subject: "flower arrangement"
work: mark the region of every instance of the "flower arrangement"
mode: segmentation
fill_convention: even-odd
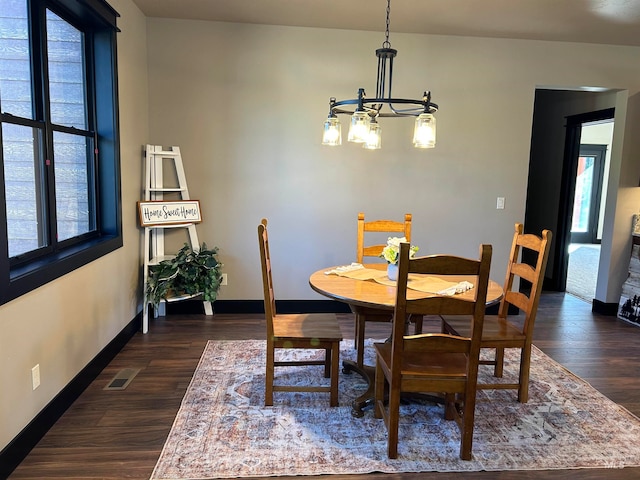
[[[379,254],[380,258],[384,258],[389,264],[397,264],[398,260],[399,251],[400,243],[406,243],[407,241],[405,237],[389,237],[387,241],[387,245],[383,249],[380,255]],[[410,248],[409,257],[412,259],[420,247],[412,245]]]

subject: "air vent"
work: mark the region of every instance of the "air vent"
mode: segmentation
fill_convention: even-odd
[[[108,384],[102,390],[124,390],[138,373],[142,369],[126,368],[118,372]]]

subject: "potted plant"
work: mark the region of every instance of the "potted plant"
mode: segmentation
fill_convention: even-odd
[[[388,262],[387,271],[388,278],[393,281],[397,281],[398,272],[399,248],[401,243],[407,242],[406,237],[388,237],[387,244],[383,249],[379,257],[384,259]],[[419,247],[412,245],[410,248],[409,257],[413,258],[416,253],[419,249]]]
[[[221,284],[222,275],[221,271],[222,265],[217,258],[218,248],[209,249],[204,242],[197,251],[192,249],[186,242],[183,247],[178,251],[174,258],[164,260],[154,265],[150,265],[146,287],[147,301],[157,307],[162,300],[182,295],[193,296],[201,295],[203,300],[211,302],[215,301]]]

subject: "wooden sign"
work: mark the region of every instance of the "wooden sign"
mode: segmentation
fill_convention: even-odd
[[[139,201],[138,205],[140,224],[142,227],[190,223],[199,223],[202,221],[199,200],[183,200],[181,201]]]

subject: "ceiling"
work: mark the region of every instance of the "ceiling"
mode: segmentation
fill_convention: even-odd
[[[393,32],[559,41],[634,46],[640,46],[640,0],[395,0],[391,3],[390,26],[390,39],[393,43]],[[385,32],[386,1],[382,0],[132,0],[147,17],[157,17],[244,23],[374,31]]]

